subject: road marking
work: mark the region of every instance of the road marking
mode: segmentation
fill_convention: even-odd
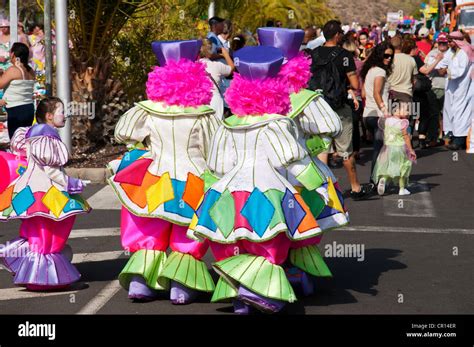
[[[107,251],[109,252],[105,252],[85,253],[73,254],[72,264],[73,263],[96,262],[108,260],[111,260],[119,258],[123,253],[124,255],[124,251]]]
[[[112,187],[107,185],[97,192],[88,199],[87,200],[90,206],[95,210],[120,210],[122,206]]]
[[[68,295],[76,293],[81,290],[75,290],[55,292],[38,292],[28,291],[21,287],[15,287],[13,288],[0,289],[0,301],[23,299],[45,297],[63,295]],[[123,251],[112,251],[108,252],[86,253],[73,254],[72,263],[79,264],[77,263],[91,262],[95,262],[109,260],[113,260],[119,258],[123,253]],[[4,268],[0,266],[1,270],[5,270]]]
[[[120,227],[115,227],[117,228],[100,228],[86,229],[82,229],[72,230],[72,231],[69,238],[81,238],[98,237],[119,236],[120,234]]]
[[[384,232],[407,233],[415,233],[438,234],[457,234],[474,235],[474,229],[443,228],[433,228],[411,227],[403,227],[381,226],[355,226],[353,227],[349,226],[345,226],[338,229],[335,229],[335,231],[354,231],[361,232],[359,231],[370,232]]]
[[[111,282],[97,294],[97,296],[84,306],[77,314],[96,314],[103,306],[109,302],[112,297],[122,288],[120,285],[118,279]]]
[[[68,295],[73,294],[79,292],[79,290],[66,291],[56,292],[37,292],[29,291],[24,288],[20,287],[16,287],[12,288],[0,289],[0,301],[15,300],[21,299],[38,298],[54,296],[63,295]]]
[[[435,209],[431,198],[430,189],[427,183],[422,181],[410,185],[409,189],[413,194],[406,196],[400,196],[396,194],[384,196],[382,200],[383,204],[384,214],[388,216],[408,217],[432,218],[436,217]]]
[[[73,254],[72,263],[76,264],[88,262],[96,262],[108,260],[113,260],[118,258],[124,253],[123,249],[122,251],[111,251],[103,252],[83,253]],[[5,269],[1,263],[0,265],[0,269],[5,270]]]

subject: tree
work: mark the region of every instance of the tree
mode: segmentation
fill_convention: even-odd
[[[127,21],[134,16],[138,15],[149,8],[151,2],[136,0],[99,0],[95,1],[75,0],[69,0],[70,12],[69,24],[73,48],[71,52],[71,66],[72,100],[79,103],[90,102],[95,103],[95,119],[89,119],[85,117],[73,117],[73,144],[77,150],[82,151],[86,149],[90,151],[103,145],[112,134],[117,119],[128,106],[121,83],[112,76],[112,66],[113,58],[111,52],[112,44]]]

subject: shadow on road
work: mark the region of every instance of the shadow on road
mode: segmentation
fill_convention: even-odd
[[[287,313],[294,314],[302,314],[306,313],[305,307],[312,306],[325,306],[347,304],[357,302],[355,298],[349,291],[349,290],[374,296],[378,294],[377,289],[379,278],[383,273],[394,270],[399,270],[407,268],[405,264],[393,259],[399,256],[402,252],[401,250],[391,249],[369,249],[365,251],[365,257],[364,261],[358,261],[354,258],[325,258],[327,264],[331,270],[334,278],[318,278],[316,281],[316,292],[313,296],[305,298],[297,294],[300,299],[294,304],[288,306]]]

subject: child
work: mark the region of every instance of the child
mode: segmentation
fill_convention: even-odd
[[[386,185],[390,180],[399,184],[399,195],[403,196],[411,194],[407,187],[412,164],[416,159],[416,154],[412,147],[410,137],[407,131],[409,124],[408,118],[410,113],[408,110],[408,103],[395,101],[392,105],[393,116],[379,119],[379,126],[384,132],[384,144],[378,157],[374,168],[373,177],[374,182],[378,182],[378,195],[384,195]]]
[[[91,207],[77,194],[82,192],[87,182],[66,175],[62,167],[67,163],[69,154],[56,129],[65,125],[64,107],[60,99],[55,97],[48,97],[40,101],[36,113],[37,124],[31,127],[17,129],[12,140],[15,151],[26,153],[27,159],[27,167],[23,175],[12,182],[0,196],[0,220],[21,219],[20,236],[28,240],[28,251],[26,255],[17,257],[13,262],[14,280],[15,285],[25,286],[29,290],[49,290],[62,289],[79,280],[80,274],[62,252],[73,226],[76,215],[89,212]]]
[[[125,154],[123,158],[110,163],[109,167],[113,174],[108,181],[123,204],[121,216],[121,236],[122,246],[133,254],[118,279],[131,300],[150,301],[155,299],[159,292],[171,287],[170,299],[173,304],[190,304],[199,292],[213,292],[214,283],[202,258],[208,249],[208,243],[187,239],[186,232],[196,207],[204,192],[204,184],[201,176],[207,167],[206,160],[210,138],[217,125],[213,110],[207,106],[211,102],[213,85],[206,73],[204,64],[196,61],[201,45],[199,39],[186,41],[153,42],[152,47],[159,63],[148,76],[146,92],[149,100],[139,102],[121,117],[115,129],[115,137],[117,141],[133,147],[146,145],[147,150],[135,149]],[[173,250],[170,256],[165,253],[169,247]]]
[[[308,151],[319,175],[318,188],[309,192],[285,167],[279,168],[279,172],[293,184],[308,205],[315,216],[318,224],[323,231],[334,229],[348,224],[348,214],[345,210],[342,196],[336,178],[329,168],[323,162],[318,159],[317,155],[326,149],[326,144],[342,132],[342,125],[339,117],[319,93],[306,89],[311,76],[311,60],[299,51],[304,37],[304,31],[299,29],[271,28],[258,28],[257,32],[260,45],[275,47],[281,49],[286,61],[283,65],[279,74],[288,84],[290,92],[291,111],[286,115],[296,123],[299,144]],[[319,277],[332,275],[325,265],[317,246],[322,238],[318,236],[314,238],[293,243],[289,255],[289,262],[304,273],[293,268],[286,268],[287,272],[292,274],[290,281],[294,283],[300,283],[305,294],[310,295],[314,291],[310,275]],[[321,266],[313,267],[307,265],[314,263],[308,258],[316,259]]]
[[[214,136],[208,160],[209,169],[221,177],[209,187],[196,213],[196,218],[190,226],[190,234],[210,241],[211,250],[217,262],[213,266],[221,276],[212,301],[234,299],[235,313],[248,314],[250,304],[263,312],[278,312],[289,302],[296,300],[293,290],[282,266],[287,259],[292,242],[311,239],[322,233],[311,210],[291,183],[278,173],[277,169],[285,166],[290,174],[310,192],[320,187],[318,170],[296,138],[292,120],[285,116],[290,110],[290,94],[288,85],[277,76],[284,58],[280,50],[273,47],[245,47],[234,54],[239,60],[239,70],[226,93],[226,99],[234,115],[226,119]]]

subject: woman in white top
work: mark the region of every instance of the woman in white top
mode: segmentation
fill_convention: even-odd
[[[365,107],[363,115],[363,119],[367,129],[373,135],[373,152],[371,174],[371,182],[374,183],[372,179],[372,172],[379,153],[383,145],[383,134],[381,130],[378,126],[379,117],[383,117],[389,114],[388,104],[389,94],[389,85],[387,79],[391,72],[394,54],[393,46],[389,43],[385,42],[376,47],[365,62],[361,72],[361,77],[364,81],[364,85],[362,89],[362,96],[365,97]]]
[[[223,95],[224,91],[220,88],[222,79],[231,75],[235,68],[232,58],[230,56],[229,51],[223,47],[221,53],[227,63],[225,64],[218,60],[210,60],[210,56],[212,55],[212,46],[209,40],[203,40],[203,42],[200,53],[200,61],[206,64],[206,71],[212,80],[214,85],[213,92],[213,96],[210,105],[215,111],[215,116],[222,121],[224,113],[224,100]]]
[[[0,89],[5,89],[3,97],[0,101],[0,107],[5,106],[8,116],[8,131],[11,138],[18,127],[26,127],[32,125],[34,118],[34,101],[33,97],[35,78],[34,70],[28,65],[29,55],[29,49],[25,44],[17,42],[11,47],[10,56],[12,66],[5,71],[0,70]]]

